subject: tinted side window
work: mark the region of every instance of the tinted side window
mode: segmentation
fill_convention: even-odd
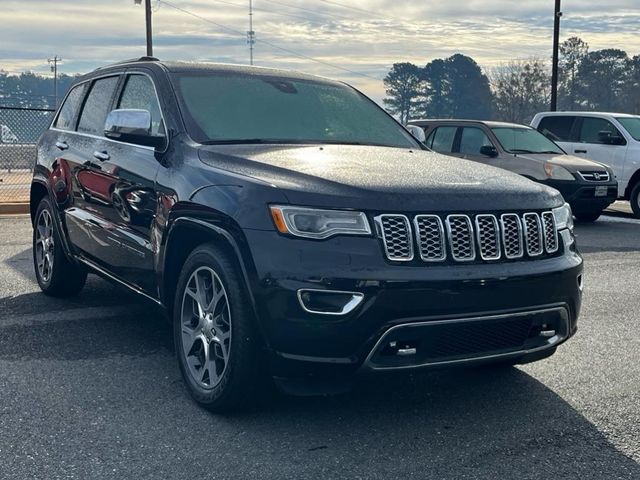
[[[428,147],[437,152],[444,153],[451,153],[453,149],[453,145],[458,127],[454,126],[450,127],[439,127],[434,130],[429,137],[426,143]]]
[[[122,109],[141,109],[149,111],[151,116],[152,135],[164,135],[164,129],[158,101],[152,81],[146,75],[130,75],[128,78],[117,108]]]
[[[82,100],[86,84],[81,84],[73,88],[70,92],[61,108],[55,123],[54,127],[59,129],[68,130],[73,130],[75,126],[74,122]]]
[[[107,115],[110,109],[112,100],[119,77],[113,76],[95,81],[86,100],[83,108],[78,126],[78,132],[102,136],[104,132],[104,127]]]
[[[462,131],[460,146],[460,153],[472,155],[480,155],[480,149],[484,146],[492,146],[492,143],[486,134],[480,128],[472,127],[465,127]]]
[[[538,130],[553,141],[567,142],[571,141],[571,132],[575,118],[571,116],[550,116],[542,119],[538,127]]]
[[[579,141],[583,143],[600,144],[611,144],[605,139],[615,136],[621,136],[619,132],[613,124],[605,119],[589,117],[584,117],[579,137]]]

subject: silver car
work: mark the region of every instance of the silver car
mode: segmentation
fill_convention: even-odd
[[[557,189],[571,206],[578,221],[590,222],[595,221],[608,206],[617,199],[617,183],[614,173],[609,167],[593,161],[569,155],[556,144],[535,129],[524,125],[500,122],[465,120],[413,120],[408,125],[420,126],[425,133],[427,147],[442,154],[459,157],[508,170]]]

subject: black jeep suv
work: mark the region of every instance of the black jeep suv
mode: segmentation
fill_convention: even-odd
[[[557,191],[502,170],[431,153],[376,104],[348,85],[307,75],[262,68],[161,62],[150,57],[97,69],[73,86],[39,144],[31,193],[34,263],[39,285],[48,295],[65,296],[80,292],[88,272],[97,273],[162,305],[172,318],[178,362],[189,391],[199,403],[216,410],[235,408],[273,380],[292,391],[346,381],[357,373],[482,362],[523,363],[547,357],[576,331],[582,291],[582,261],[574,242],[571,211]]]

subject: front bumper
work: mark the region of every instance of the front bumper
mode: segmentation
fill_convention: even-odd
[[[577,251],[571,235],[562,235],[562,253],[552,258],[504,262],[487,262],[470,265],[398,265],[385,262],[379,241],[372,237],[337,237],[324,241],[294,240],[271,231],[245,231],[252,253],[257,277],[252,287],[260,323],[271,352],[273,375],[283,377],[306,377],[310,375],[333,378],[352,375],[358,371],[380,369],[373,363],[377,348],[384,344],[384,338],[406,326],[420,326],[425,332],[441,322],[455,322],[462,326],[468,318],[488,326],[494,319],[529,319],[533,329],[540,318],[535,312],[553,310],[562,314],[548,319],[558,333],[551,343],[530,343],[529,330],[519,345],[494,343],[465,350],[458,355],[424,359],[419,355],[410,360],[408,355],[398,367],[413,368],[435,364],[463,362],[498,355],[518,356],[557,346],[575,333],[581,302],[581,293],[578,280],[582,273],[582,259]],[[332,290],[362,294],[363,298],[356,308],[344,315],[325,315],[310,312],[300,304],[298,293],[301,289]],[[458,337],[462,338],[469,334],[460,329]],[[455,328],[448,338],[456,338]]]
[[[601,182],[591,182],[583,180],[567,181],[548,180],[542,183],[559,190],[566,202],[570,204],[574,213],[593,213],[602,211],[618,199],[618,186],[617,181]],[[606,196],[596,196],[596,187],[607,187],[607,192]]]

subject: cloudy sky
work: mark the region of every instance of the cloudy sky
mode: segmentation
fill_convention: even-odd
[[[384,95],[381,79],[394,62],[410,61],[422,66],[432,59],[460,52],[473,57],[487,70],[510,60],[550,56],[554,0],[254,0],[254,27],[257,37],[255,56],[257,65],[291,68],[349,81],[378,100]],[[63,58],[62,71],[68,73],[84,72],[102,64],[144,54],[144,9],[129,0],[0,0],[0,68],[13,73],[27,70],[48,73],[47,59],[56,54]],[[248,28],[248,0],[153,0],[155,54],[161,58],[249,63],[245,32]],[[640,54],[640,0],[563,0],[563,39],[577,34],[591,45],[591,49],[623,48],[633,55]]]

